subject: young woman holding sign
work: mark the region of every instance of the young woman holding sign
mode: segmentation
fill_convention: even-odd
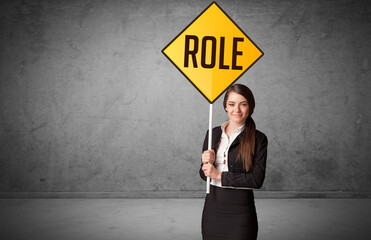
[[[262,186],[265,176],[267,152],[267,146],[268,142],[265,134],[257,130],[254,121],[251,117],[253,113],[255,105],[254,97],[250,89],[244,85],[240,84],[236,84],[227,89],[223,103],[224,108],[228,115],[229,119],[220,126],[213,129],[212,138],[212,150],[208,150],[208,132],[203,145],[202,162],[200,172],[201,179],[211,178],[210,193],[206,195],[202,217],[202,235],[204,240],[225,239],[257,239],[258,227],[257,216],[255,207],[253,189],[258,189]]]

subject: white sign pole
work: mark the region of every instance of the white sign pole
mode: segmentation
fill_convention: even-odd
[[[209,115],[209,126],[208,143],[208,150],[211,150],[212,148],[212,127],[213,111],[213,105],[211,102],[210,106]],[[208,195],[210,192],[210,179],[211,178],[207,177],[207,181],[206,192]]]

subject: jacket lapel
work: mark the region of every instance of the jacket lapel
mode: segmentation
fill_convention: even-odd
[[[238,145],[242,140],[242,136],[244,135],[244,131],[243,131],[235,138],[236,139],[232,142],[231,147],[234,145]]]
[[[216,154],[216,151],[220,142],[221,137],[222,133],[222,131],[220,127],[216,128],[215,128],[213,132],[212,141],[212,147],[214,150]]]

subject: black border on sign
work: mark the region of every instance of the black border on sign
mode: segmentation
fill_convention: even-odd
[[[235,83],[240,77],[258,61],[264,54],[264,53],[247,35],[229,16],[214,0],[213,2],[206,7],[194,20],[185,27],[183,31],[182,31],[168,44],[164,47],[161,51],[174,66],[183,74],[186,78],[201,94],[210,104],[214,103],[228,88],[229,87]],[[164,52],[165,49],[170,45],[191,25],[208,9],[213,5],[214,3],[232,22],[245,36],[245,37],[249,39],[252,43],[262,54],[259,58],[258,58],[243,72],[227,87],[212,101],[209,100],[197,87],[183,72]]]

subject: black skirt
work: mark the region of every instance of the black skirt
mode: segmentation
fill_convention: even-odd
[[[206,195],[202,216],[202,234],[203,240],[223,240],[236,239],[253,240],[257,239],[258,226],[253,190],[222,188],[210,185],[210,193]]]

